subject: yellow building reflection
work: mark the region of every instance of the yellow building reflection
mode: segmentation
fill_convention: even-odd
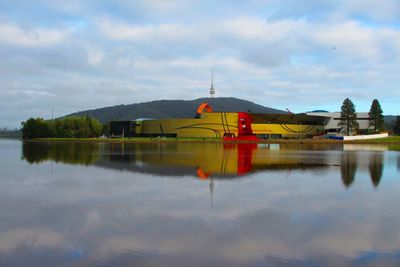
[[[360,156],[357,151],[342,151],[342,147],[326,147],[316,144],[301,145],[297,144],[268,144],[246,143],[200,142],[156,142],[152,143],[23,143],[22,158],[32,164],[38,164],[47,161],[51,161],[69,164],[90,165],[106,168],[163,176],[194,176],[202,180],[241,177],[255,172],[266,171],[272,171],[308,170],[330,168],[334,171],[340,172],[340,176],[343,184],[346,188],[350,188],[354,183],[357,171],[369,173],[372,185],[376,187],[380,184],[383,171],[383,164],[384,160],[382,152],[375,151],[368,157]]]

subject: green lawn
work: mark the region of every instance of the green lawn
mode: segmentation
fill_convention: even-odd
[[[363,140],[357,140],[354,142],[371,143],[400,143],[400,136],[390,136],[388,137],[375,139]]]

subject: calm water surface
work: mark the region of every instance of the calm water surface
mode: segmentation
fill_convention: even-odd
[[[80,143],[24,144],[20,141],[0,139],[0,266],[400,266],[400,210],[399,206],[400,178],[400,152],[387,146],[337,145],[333,146],[313,145],[247,145],[192,143],[150,144],[88,144]]]

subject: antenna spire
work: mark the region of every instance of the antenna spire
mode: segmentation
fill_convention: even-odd
[[[212,99],[215,95],[215,91],[213,83],[213,68],[212,71],[211,80],[210,95]]]
[[[210,193],[210,208],[213,209],[213,194],[215,186],[213,179],[211,177],[209,185]]]

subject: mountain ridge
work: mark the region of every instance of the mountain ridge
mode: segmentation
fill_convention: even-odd
[[[212,107],[214,112],[247,112],[249,111],[257,113],[288,113],[285,111],[263,106],[250,101],[232,97],[220,97],[216,98],[200,98],[192,100],[157,100],[145,102],[129,104],[124,104],[74,112],[64,117],[75,116],[83,116],[87,115],[97,119],[103,123],[121,120],[132,120],[140,118],[191,118],[195,117],[197,108],[201,103],[206,102]]]

